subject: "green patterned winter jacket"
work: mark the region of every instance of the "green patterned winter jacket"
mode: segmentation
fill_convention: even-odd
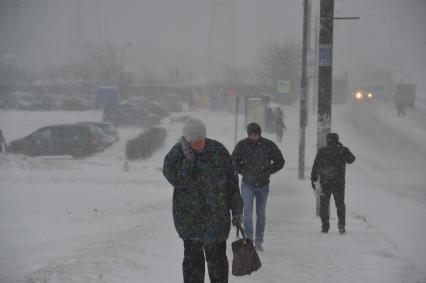
[[[182,239],[189,240],[201,240],[205,242],[219,241],[223,241],[228,238],[230,230],[230,211],[234,215],[242,214],[242,199],[239,191],[238,178],[231,156],[225,147],[220,143],[214,140],[206,139],[206,145],[203,151],[195,153],[195,162],[190,162],[184,158],[180,142],[174,145],[164,159],[163,174],[174,187],[173,198],[173,215],[175,228]]]

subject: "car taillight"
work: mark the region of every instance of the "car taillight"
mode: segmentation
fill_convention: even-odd
[[[97,140],[93,139],[91,141],[93,145],[96,145],[98,143]]]

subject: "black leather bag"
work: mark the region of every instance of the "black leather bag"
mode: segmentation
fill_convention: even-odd
[[[261,262],[252,240],[245,237],[244,231],[240,223],[236,224],[237,234],[237,240],[232,243],[233,258],[232,265],[232,275],[237,276],[249,275],[253,272],[258,270],[261,266]],[[241,231],[243,238],[239,238],[239,231]]]

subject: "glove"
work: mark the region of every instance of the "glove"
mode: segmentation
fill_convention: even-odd
[[[338,151],[340,155],[344,155],[347,150],[347,148],[340,143],[339,143],[338,147]]]
[[[311,184],[313,190],[315,191],[316,189],[315,183],[312,181]]]
[[[237,226],[237,224],[241,224],[243,219],[243,214],[239,214],[237,215],[233,215],[232,218],[232,224],[233,226]]]
[[[195,159],[195,155],[188,142],[185,137],[182,137],[181,142],[182,151],[186,160],[193,162]]]

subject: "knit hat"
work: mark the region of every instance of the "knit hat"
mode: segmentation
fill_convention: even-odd
[[[258,123],[252,122],[247,125],[247,133],[248,135],[252,134],[256,134],[261,135],[261,128]]]
[[[193,118],[189,118],[185,123],[182,129],[182,133],[185,138],[190,142],[196,141],[200,139],[206,138],[206,127],[204,123],[201,120]]]

